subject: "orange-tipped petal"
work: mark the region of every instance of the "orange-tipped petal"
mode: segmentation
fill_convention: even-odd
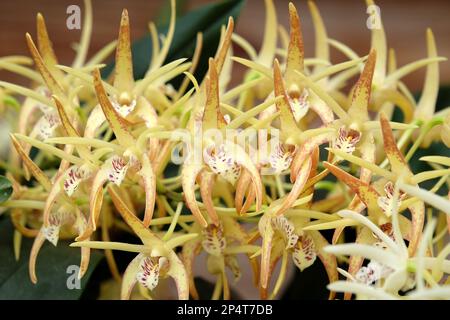
[[[353,92],[352,101],[347,113],[351,115],[352,119],[356,119],[361,122],[369,121],[368,107],[370,99],[372,84],[373,75],[376,62],[376,50],[371,50],[367,60],[365,66],[355,87]]]
[[[399,151],[388,120],[382,112],[380,115],[380,120],[384,144],[384,149],[391,165],[391,171],[392,171],[400,175],[406,175],[406,179],[413,175],[402,153]],[[425,218],[425,207],[423,201],[418,201],[408,207],[412,215],[412,224],[411,237],[408,249],[409,254],[412,256],[414,255],[421,237]]]
[[[125,147],[130,147],[136,144],[134,138],[127,128],[127,124],[114,108],[111,103],[102,84],[100,72],[97,68],[94,72],[94,83],[96,94],[105,116],[110,125],[120,144]]]
[[[118,89],[120,93],[125,92],[131,93],[134,83],[132,60],[130,38],[130,28],[128,12],[125,8],[122,13],[116,51],[114,82],[114,87]]]
[[[26,37],[27,44],[36,66],[41,75],[50,91],[54,94],[61,98],[66,97],[61,86],[54,77],[50,71],[45,64],[32,39],[30,35],[27,32]]]
[[[44,173],[29,157],[25,152],[22,147],[20,143],[17,140],[14,135],[11,134],[10,137],[13,144],[16,150],[20,156],[24,164],[39,183],[48,191],[50,191],[52,187],[52,184],[50,180]]]
[[[150,243],[155,237],[149,229],[145,227],[141,221],[133,214],[123,201],[119,194],[117,190],[118,188],[117,186],[110,184],[108,187],[108,192],[113,202],[115,207],[119,212],[125,221],[142,241],[145,245],[150,245]]]
[[[39,12],[37,15],[37,40],[39,51],[41,54],[44,62],[48,68],[58,81],[61,81],[64,77],[63,72],[59,69],[55,67],[58,63],[57,58],[53,49],[51,41],[49,37],[46,25],[44,18]]]
[[[220,48],[218,51],[214,60],[217,67],[217,73],[220,74],[222,70],[223,66],[225,62],[226,56],[231,44],[231,40],[234,27],[234,21],[232,17],[229,17],[227,26],[223,40]]]
[[[74,127],[71,122],[68,116],[64,107],[60,101],[57,96],[53,95],[52,97],[54,101],[57,108],[60,119],[64,129],[67,135],[73,137],[78,137],[80,136],[78,132]]]
[[[293,70],[303,71],[304,65],[304,49],[300,18],[299,17],[296,9],[293,3],[289,3],[290,29],[290,38],[288,50],[286,69],[286,74],[285,72],[287,78],[293,76]],[[289,78],[287,81],[289,82]]]
[[[353,192],[357,194],[367,207],[369,211],[369,215],[378,218],[385,216],[382,210],[378,204],[378,199],[380,196],[374,188],[368,184],[352,176],[341,169],[327,162],[324,162],[325,167],[334,175],[341,181],[345,183]]]
[[[391,165],[391,171],[399,174],[406,173],[410,175],[411,173],[408,166],[406,161],[403,155],[399,150],[396,143],[389,121],[384,114],[385,113],[380,113],[380,121],[382,132],[384,144],[384,149],[387,157]]]
[[[41,52],[43,59],[46,64],[50,66],[58,64],[58,60],[52,47],[52,44],[49,37],[46,25],[45,20],[41,13],[37,13],[37,40],[40,53]]]
[[[241,170],[241,174],[238,179],[236,184],[235,201],[235,207],[238,214],[244,214],[243,209],[244,199],[249,188],[249,184],[251,180],[251,177],[247,170]]]
[[[285,135],[292,136],[298,134],[300,130],[297,126],[294,115],[290,106],[288,98],[285,89],[282,75],[278,61],[275,58],[274,65],[274,90],[275,96],[283,96],[283,99],[277,100],[276,105],[277,108],[280,112],[281,129],[282,139],[288,137]]]
[[[53,99],[57,108],[61,123],[68,136],[73,137],[80,137],[80,135],[75,127],[73,126],[71,121],[68,116],[64,107],[57,97],[53,95]],[[79,146],[76,146],[78,153],[79,153],[81,158],[86,159],[90,159],[91,155],[88,150],[86,146],[82,146],[78,145]],[[76,119],[74,123],[76,124]]]
[[[219,84],[218,75],[216,67],[214,60],[210,57],[209,64],[209,70],[207,82],[207,87],[206,94],[207,94],[205,107],[202,119],[202,127],[204,131],[215,128],[219,128],[226,123],[220,110],[219,101]]]
[[[255,188],[252,186],[250,186],[244,204],[239,212],[242,215],[244,215],[249,209],[254,202],[256,197],[256,195]]]
[[[323,134],[318,136],[317,136],[307,140],[300,148],[295,154],[294,158],[292,162],[291,167],[290,178],[291,182],[295,182],[299,171],[301,167],[317,146],[319,146],[324,143],[329,142],[332,136],[328,134]]]

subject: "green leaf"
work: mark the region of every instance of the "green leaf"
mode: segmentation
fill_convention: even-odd
[[[166,0],[159,12],[155,23],[159,26],[168,25],[170,20],[171,12],[171,2],[170,0]],[[185,8],[187,4],[187,0],[176,0],[176,15],[177,19],[184,14]]]
[[[4,176],[0,176],[0,203],[2,203],[9,199],[13,191],[12,185],[10,181],[5,177]]]
[[[226,0],[219,2],[205,5],[184,15],[176,20],[175,34],[166,61],[172,61],[181,58],[191,58],[195,49],[196,37],[198,32],[203,32],[203,46],[199,64],[195,73],[196,78],[200,81],[204,76],[208,68],[208,58],[213,57],[215,53],[220,40],[220,31],[222,25],[226,25],[229,17],[237,18],[246,0]],[[142,79],[148,68],[151,57],[152,49],[151,36],[148,34],[132,44],[134,75],[135,79]],[[114,63],[105,68],[103,74],[106,75],[113,71]],[[168,27],[158,28],[158,32],[166,35]],[[172,84],[177,88],[177,83]]]
[[[13,236],[14,230],[9,218],[6,216],[0,219],[0,300],[9,299],[72,300],[80,299],[94,270],[101,260],[103,255],[97,251],[92,251],[91,255],[89,268],[82,280],[80,284],[80,289],[75,288],[69,289],[67,283],[72,284],[72,280],[76,278],[77,272],[73,271],[68,273],[70,266],[78,266],[80,259],[80,249],[68,247],[70,242],[64,241],[60,241],[57,247],[52,246],[50,243],[46,242],[39,253],[36,270],[37,270],[38,282],[35,286],[31,281],[28,274],[28,259],[32,244],[33,239],[22,239],[21,255],[19,261],[15,261],[13,249]]]

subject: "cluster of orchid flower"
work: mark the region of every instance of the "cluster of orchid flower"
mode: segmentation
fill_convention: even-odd
[[[202,46],[202,35],[198,34],[193,60],[181,59],[165,63],[175,31],[175,5],[173,0],[169,29],[165,37],[158,36],[155,25],[150,23],[153,51],[148,71],[142,79],[134,80],[128,12],[123,10],[117,42],[112,42],[87,61],[87,54],[92,26],[91,2],[86,0],[84,25],[75,60],[71,67],[60,65],[53,50],[42,15],[37,15],[37,45],[28,33],[26,39],[32,58],[14,56],[0,58],[0,68],[22,75],[33,82],[29,88],[1,81],[3,100],[23,96],[17,123],[12,123],[11,143],[16,152],[10,154],[7,177],[13,182],[13,196],[1,206],[8,208],[15,229],[14,248],[18,257],[22,237],[35,238],[29,260],[31,282],[37,283],[38,254],[46,239],[56,246],[60,238],[73,240],[71,247],[81,247],[80,279],[88,268],[91,249],[102,249],[114,278],[121,282],[121,299],[129,299],[134,289],[149,298],[161,278],[174,278],[179,299],[198,298],[194,277],[194,261],[201,252],[207,253],[207,270],[217,277],[213,298],[230,298],[229,269],[237,282],[240,276],[239,254],[248,260],[262,298],[276,298],[285,280],[289,261],[302,270],[321,260],[329,278],[330,300],[343,291],[345,297],[393,299],[450,298],[449,272],[450,200],[436,192],[443,186],[450,186],[450,158],[434,155],[422,157],[434,170],[412,173],[408,163],[416,151],[438,140],[450,147],[450,107],[435,113],[439,81],[438,63],[446,59],[438,56],[432,32],[428,30],[426,36],[428,57],[397,68],[394,49],[388,49],[383,28],[373,29],[370,53],[362,58],[344,44],[329,38],[314,1],[308,2],[315,29],[315,57],[305,59],[300,19],[294,4],[289,4],[289,30],[278,24],[272,0],[265,0],[266,14],[264,40],[259,52],[233,31],[233,18],[224,26],[215,58],[209,58],[209,69],[203,81],[194,77]],[[427,68],[423,91],[418,103],[402,81],[402,77],[420,68]],[[268,156],[263,156],[237,140],[252,130],[256,130],[257,147],[269,137]],[[110,241],[110,230],[116,228],[135,234],[142,241],[141,245]],[[123,250],[137,253],[122,275],[118,270],[112,250]],[[234,62],[249,68],[241,84],[228,88]],[[101,78],[102,61],[116,49],[115,70],[108,78]],[[329,58],[330,47],[340,50],[349,60],[334,65]],[[226,130],[236,130],[237,134],[219,141],[202,133],[209,130],[224,134]],[[193,161],[196,146],[185,144],[184,135],[201,142],[201,161]],[[171,158],[181,143],[184,162],[171,166]],[[348,227],[356,229],[356,240],[349,242],[343,231]],[[232,43],[249,55],[245,58],[232,56]],[[177,76],[184,76],[181,86],[175,89],[169,82]],[[395,106],[402,112],[403,122],[392,121]],[[438,181],[430,191],[418,185],[427,180]],[[281,266],[276,281],[270,281],[277,264]],[[334,230],[332,238],[326,239],[322,230]],[[323,197],[314,196],[321,189]]]

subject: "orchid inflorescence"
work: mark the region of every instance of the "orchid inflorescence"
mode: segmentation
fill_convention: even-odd
[[[409,163],[417,150],[439,141],[450,147],[450,107],[435,111],[439,81],[439,62],[446,60],[438,56],[433,33],[427,29],[426,38],[428,57],[401,67],[396,66],[394,49],[388,50],[383,27],[371,30],[371,50],[367,56],[359,57],[351,48],[327,35],[324,23],[314,2],[308,2],[315,29],[316,47],[314,58],[305,58],[300,18],[293,3],[289,4],[289,31],[279,25],[272,0],[265,0],[266,16],[263,44],[259,53],[245,39],[233,32],[233,18],[224,26],[215,58],[209,58],[209,69],[203,81],[194,77],[202,46],[202,33],[198,34],[194,58],[166,62],[175,30],[175,1],[171,1],[171,17],[167,35],[159,37],[154,24],[150,24],[153,52],[148,70],[142,79],[134,79],[128,12],[122,11],[118,38],[87,60],[92,20],[91,2],[85,0],[85,24],[72,66],[60,65],[51,44],[43,16],[37,15],[37,46],[30,33],[25,36],[32,57],[0,57],[0,67],[31,79],[30,88],[0,81],[2,100],[25,97],[18,111],[4,109],[3,113],[18,112],[17,122],[10,120],[13,152],[5,168],[14,190],[11,199],[0,205],[8,210],[15,229],[14,248],[18,258],[22,236],[34,238],[29,260],[29,272],[32,283],[38,282],[39,252],[46,239],[56,246],[59,238],[75,240],[70,246],[81,248],[80,279],[89,267],[90,249],[103,249],[113,277],[121,282],[121,299],[129,299],[136,286],[144,297],[150,297],[161,279],[169,277],[175,281],[179,299],[199,298],[194,279],[194,261],[201,252],[207,254],[207,270],[217,278],[212,298],[230,298],[229,269],[237,282],[241,274],[238,256],[248,259],[261,298],[277,298],[286,277],[289,262],[302,271],[320,259],[329,277],[330,300],[343,291],[344,297],[396,299],[450,298],[449,272],[450,197],[437,194],[442,186],[450,186],[450,158],[438,155],[422,157],[434,170],[413,173]],[[402,81],[402,77],[420,68],[426,68],[423,92],[418,103]],[[136,255],[122,275],[118,270],[112,250],[133,251]],[[113,228],[123,230],[139,238],[143,244],[112,242],[110,232]],[[241,83],[229,89],[234,62],[249,68]],[[104,59],[116,49],[114,73],[104,79],[100,73]],[[335,64],[330,61],[330,48],[335,48],[347,57],[347,61]],[[233,56],[232,44],[241,47],[247,58]],[[356,240],[350,242],[344,230],[350,227],[356,229]],[[185,76],[177,89],[170,82],[177,76]],[[430,180],[437,181],[429,191],[419,184]],[[403,122],[392,121],[397,106]],[[277,279],[271,279],[277,264],[281,266]],[[175,155],[182,156],[182,161],[172,165]]]

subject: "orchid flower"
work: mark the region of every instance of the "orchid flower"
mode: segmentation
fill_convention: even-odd
[[[108,191],[115,206],[125,221],[139,237],[144,245],[136,245],[103,241],[99,242],[93,241],[87,241],[75,242],[70,246],[79,247],[105,249],[113,249],[139,253],[130,263],[124,273],[121,292],[121,299],[128,299],[136,283],[139,283],[151,291],[157,286],[160,278],[168,277],[172,277],[176,284],[179,300],[187,300],[189,297],[189,283],[185,267],[175,252],[174,248],[193,238],[197,237],[196,233],[173,237],[165,242],[152,232],[133,214],[120,197],[116,186],[109,185]]]
[[[230,217],[220,216],[219,225],[211,224],[206,228],[202,228],[197,224],[192,228],[202,236],[191,240],[183,245],[182,253],[183,261],[186,267],[190,281],[190,288],[191,296],[198,300],[199,296],[194,282],[193,269],[195,256],[203,249],[208,255],[207,262],[208,269],[211,274],[217,275],[217,280],[216,284],[219,288],[213,292],[220,292],[222,286],[223,299],[230,299],[230,288],[229,281],[227,277],[225,267],[230,269],[234,277],[234,283],[238,282],[241,276],[241,272],[236,255],[239,253],[247,253],[250,258],[250,262],[256,272],[258,267],[255,263],[255,259],[250,257],[258,251],[260,247],[249,244],[251,240],[240,224]]]
[[[448,298],[450,203],[450,162],[447,156],[428,154],[419,159],[433,168],[418,173],[412,164],[417,150],[438,141],[450,146],[450,107],[436,112],[440,58],[431,29],[426,31],[427,57],[398,67],[394,49],[388,47],[384,26],[372,29],[369,55],[360,57],[350,47],[329,36],[315,1],[307,1],[314,28],[315,46],[313,56],[306,56],[301,20],[295,5],[288,3],[289,30],[278,19],[273,0],[265,0],[264,37],[259,52],[244,37],[235,33],[233,17],[220,27],[219,44],[213,57],[208,57],[208,71],[202,79],[197,71],[204,58],[202,32],[196,34],[193,57],[167,61],[175,48],[176,2],[171,0],[167,34],[159,34],[154,22],[148,23],[152,50],[144,75],[134,73],[128,11],[122,10],[118,37],[88,59],[88,52],[93,23],[91,0],[84,0],[83,28],[73,63],[61,66],[54,52],[43,15],[38,14],[36,43],[30,34],[25,35],[31,57],[15,56],[0,57],[0,68],[32,81],[27,87],[0,80],[0,108],[12,151],[0,165],[12,187],[7,184],[9,198],[0,204],[0,214],[9,216],[14,227],[13,252],[19,261],[23,237],[34,238],[28,264],[31,281],[37,283],[39,252],[46,240],[56,246],[60,239],[70,239],[81,251],[79,279],[87,272],[91,249],[103,250],[112,276],[121,287],[120,299],[129,299],[138,296],[148,299],[158,298],[165,279],[174,279],[179,299],[200,298],[195,281],[198,255],[206,256],[206,270],[216,279],[211,299],[230,299],[233,286],[240,284],[242,254],[248,259],[254,283],[262,299],[275,299],[280,295],[292,264],[302,272],[320,259],[328,275],[331,300],[341,291],[346,299],[406,299]],[[402,78],[419,68],[427,68],[422,93],[417,103]],[[137,254],[123,273],[114,259],[115,249]],[[115,50],[114,72],[102,78],[103,62]],[[143,244],[116,242],[118,232],[137,237]],[[234,77],[235,62],[247,68],[242,80]],[[347,60],[335,64],[329,50],[339,50]],[[404,114],[402,123],[391,120],[396,107]],[[345,228],[355,228],[356,239],[349,243]],[[244,57],[237,56],[233,43],[243,49]],[[183,77],[179,87],[173,79]],[[375,5],[372,0],[366,0],[367,6]],[[339,273],[348,280],[339,281]]]
[[[429,222],[426,228],[420,247],[415,256],[409,257],[408,251],[400,231],[397,209],[397,205],[394,201],[392,207],[393,215],[392,232],[390,236],[368,219],[360,214],[348,210],[339,212],[341,217],[355,220],[370,229],[379,240],[371,246],[364,244],[352,244],[334,245],[324,248],[327,252],[337,255],[356,255],[361,256],[371,261],[366,267],[362,267],[354,277],[348,273],[342,272],[349,278],[350,282],[338,281],[329,285],[330,290],[356,293],[358,297],[381,299],[400,299],[399,290],[407,290],[416,287],[414,291],[407,293],[406,298],[430,297],[448,297],[448,289],[444,287],[440,288],[435,284],[440,280],[433,279],[429,270],[441,270],[440,277],[445,273],[450,273],[449,260],[445,260],[445,256],[433,257],[426,257],[427,245],[431,238],[435,221]],[[424,280],[431,285],[432,289],[425,289]],[[396,189],[398,195],[398,185]]]

